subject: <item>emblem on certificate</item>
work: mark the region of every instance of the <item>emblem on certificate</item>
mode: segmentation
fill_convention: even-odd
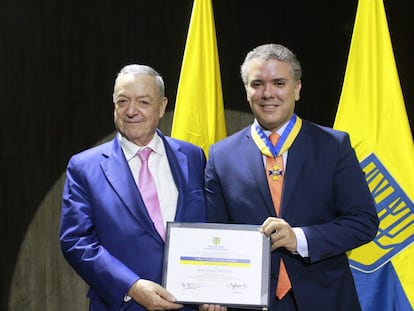
[[[277,163],[275,162],[272,167],[268,170],[268,175],[271,176],[272,180],[278,180],[280,175],[281,177],[283,174],[283,170],[279,167]]]

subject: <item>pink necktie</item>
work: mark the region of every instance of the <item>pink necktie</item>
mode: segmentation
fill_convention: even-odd
[[[280,207],[283,184],[283,173],[284,169],[282,156],[281,155],[275,158],[271,157],[266,157],[266,172],[276,172],[272,174],[267,173],[269,186],[273,202],[275,208],[276,214],[279,218],[280,212]],[[277,286],[276,293],[277,299],[282,299],[287,293],[291,289],[291,284],[283,259],[281,259],[280,262],[279,276]],[[277,133],[272,133],[269,138],[274,146],[280,137]]]
[[[137,156],[141,159],[142,163],[138,178],[138,186],[145,204],[148,212],[153,222],[156,229],[164,241],[165,239],[165,231],[163,219],[161,212],[156,186],[153,178],[149,170],[148,165],[148,159],[152,149],[147,148],[138,152]]]

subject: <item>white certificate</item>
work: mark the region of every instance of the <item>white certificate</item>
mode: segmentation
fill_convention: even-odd
[[[163,286],[174,295],[179,303],[190,304],[218,304],[226,306],[255,309],[267,309],[268,303],[268,294],[270,271],[270,240],[259,231],[260,226],[252,225],[219,224],[205,223],[182,223],[168,222],[167,227],[166,248],[164,258]]]

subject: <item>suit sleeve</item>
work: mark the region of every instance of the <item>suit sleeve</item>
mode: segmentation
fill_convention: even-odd
[[[229,217],[226,210],[226,206],[219,177],[216,171],[215,164],[215,155],[214,151],[216,146],[212,145],[209,150],[209,157],[206,165],[205,180],[205,184],[207,204],[207,222],[218,223],[226,223],[230,222]]]
[[[87,189],[91,186],[85,175],[85,169],[79,169],[75,158],[72,158],[68,165],[66,181],[64,186],[63,195],[62,211],[60,229],[60,238],[61,246],[64,256],[75,270],[91,287],[94,292],[108,303],[115,304],[121,304],[125,295],[133,283],[140,278],[125,265],[109,253],[107,249],[101,245],[99,237],[95,229],[94,217],[92,206],[91,192]]]
[[[334,211],[335,217],[331,220],[318,224],[303,227],[304,232],[308,241],[310,261],[313,262],[329,258],[333,256],[339,255],[364,244],[372,240],[376,235],[379,223],[374,202],[354,150],[351,146],[348,134],[340,134],[339,139],[338,150],[335,154],[336,160],[334,164],[333,177],[333,193]]]

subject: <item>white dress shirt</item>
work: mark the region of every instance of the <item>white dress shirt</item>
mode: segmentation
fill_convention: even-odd
[[[174,221],[175,217],[178,197],[178,191],[172,175],[170,167],[163,142],[157,133],[156,133],[150,143],[146,146],[139,146],[128,140],[119,133],[118,136],[121,146],[130,168],[135,181],[138,187],[138,177],[141,166],[141,159],[136,155],[139,151],[148,147],[153,150],[150,155],[148,161],[148,166],[156,185],[161,211],[165,227],[167,221]]]

